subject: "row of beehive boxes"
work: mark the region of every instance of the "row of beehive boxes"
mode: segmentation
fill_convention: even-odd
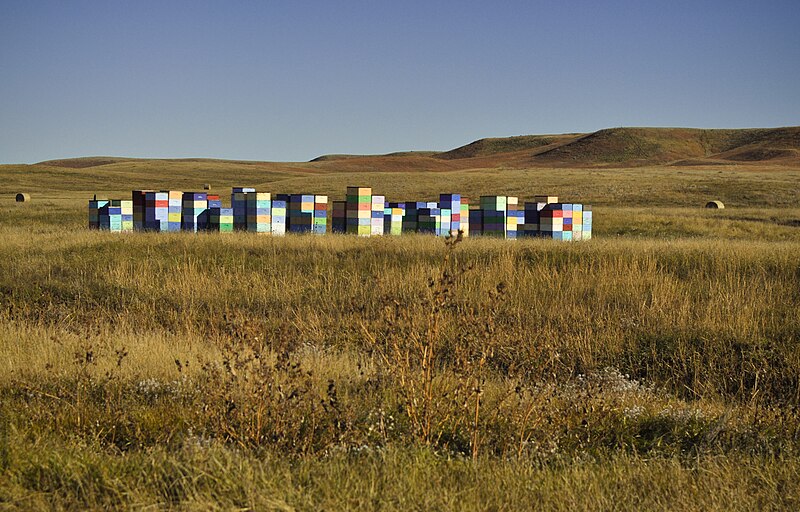
[[[233,189],[231,196],[232,208],[223,208],[219,196],[204,193],[173,191],[133,191],[131,200],[94,200],[89,203],[89,227],[118,231],[141,230],[166,231],[222,231],[245,230],[279,235],[288,232],[326,234],[330,216],[331,231],[366,236],[420,232],[446,236],[460,231],[466,236],[483,235],[513,238],[520,236],[540,236],[565,240],[591,239],[592,223],[591,207],[579,204],[561,203],[554,196],[536,196],[534,201],[520,205],[517,196],[481,196],[479,204],[470,206],[468,200],[457,194],[441,194],[438,202],[387,202],[385,196],[372,194],[372,189],[363,187],[348,187],[345,201],[333,201],[331,215],[328,215],[328,196],[307,194],[277,194],[274,199],[270,193],[257,191],[253,188],[238,187]]]

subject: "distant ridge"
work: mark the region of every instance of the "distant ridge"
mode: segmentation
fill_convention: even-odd
[[[543,163],[570,164],[617,164],[638,165],[675,163],[689,159],[696,160],[701,159],[743,161],[773,160],[777,158],[795,158],[800,147],[800,126],[787,128],[727,130],[722,129],[650,128],[617,128],[601,130],[581,137],[569,143],[533,156],[533,160]]]
[[[489,156],[501,153],[515,152],[525,150],[534,150],[574,140],[578,134],[566,134],[564,135],[528,135],[499,138],[490,138],[480,139],[464,146],[436,155],[436,158],[448,160]]]
[[[135,159],[116,157],[79,157],[81,158],[62,159],[39,162],[38,165],[67,168],[72,168],[79,169],[112,164],[121,162],[134,160]]]
[[[345,154],[335,154],[323,155],[310,160],[310,162],[317,162],[328,161],[343,160],[359,158],[391,157],[407,157],[411,156],[426,157],[434,156],[440,154],[440,152],[434,151],[401,151],[379,155],[367,155]]]
[[[481,139],[448,151],[407,151],[376,155],[358,155],[336,154],[319,156],[309,162],[285,163],[290,166],[304,165],[310,173],[317,169],[333,170],[337,169],[392,172],[422,170],[447,170],[500,167],[513,168],[546,167],[631,167],[647,165],[666,165],[689,166],[765,163],[780,165],[800,166],[800,127],[741,129],[645,128],[626,127],[604,129],[588,134],[532,135]],[[81,169],[136,161],[191,162],[212,162],[222,164],[253,165],[272,165],[266,162],[190,158],[178,159],[139,159],[98,156],[81,158],[53,160],[42,162],[38,165]]]

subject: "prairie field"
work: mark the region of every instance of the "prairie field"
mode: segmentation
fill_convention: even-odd
[[[378,169],[369,158],[278,164],[245,162],[116,160],[85,167],[50,165],[0,166],[0,509],[27,509],[478,510],[797,510],[800,501],[800,170],[770,164],[567,168],[469,167],[444,162],[425,170],[426,157],[386,158]],[[224,197],[232,186],[252,186],[271,192],[310,192],[343,198],[346,185],[371,186],[390,200],[432,199],[440,192],[461,192],[464,196],[548,194],[594,206],[594,240],[579,243],[470,237],[457,241],[422,235],[364,238],[341,235],[272,237],[246,233],[107,233],[86,229],[86,202],[92,195],[127,198],[134,188],[194,190],[206,183]],[[31,203],[14,204],[13,193],[30,192]],[[702,208],[712,198],[725,202],[724,211]]]

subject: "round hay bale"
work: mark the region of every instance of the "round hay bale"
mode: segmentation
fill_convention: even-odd
[[[28,202],[32,199],[30,199],[30,195],[27,193],[18,193],[15,198],[16,202]]]
[[[211,190],[211,185],[209,184],[204,184],[203,187],[204,190]]]
[[[705,206],[705,208],[712,209],[723,209],[725,208],[724,204],[721,201],[717,200],[716,200],[708,202]]]

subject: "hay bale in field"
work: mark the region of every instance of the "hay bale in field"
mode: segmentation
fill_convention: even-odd
[[[15,198],[16,202],[30,202],[31,199],[29,194],[27,193],[18,193]]]
[[[716,200],[708,202],[705,206],[705,208],[712,209],[723,209],[725,208],[724,204],[721,201],[717,200]]]
[[[209,184],[204,184],[203,187],[204,190],[211,190],[211,185]]]

